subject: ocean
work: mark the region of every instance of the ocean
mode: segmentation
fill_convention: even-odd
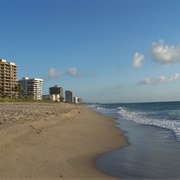
[[[100,170],[107,174],[123,179],[180,179],[180,110],[180,102],[157,102],[153,103],[126,103],[104,104],[89,104],[88,108],[101,113],[108,116],[116,117],[117,127],[125,131],[124,137],[127,137],[128,142],[128,146],[122,148],[108,153],[103,154],[98,157],[96,161],[96,167]]]

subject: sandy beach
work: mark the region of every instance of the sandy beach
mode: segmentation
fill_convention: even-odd
[[[95,158],[100,154],[111,151],[124,146],[127,144],[126,139],[122,136],[123,132],[116,128],[113,118],[107,117],[81,106],[57,103],[0,103],[0,179],[5,178],[47,178],[51,179],[68,178],[113,178],[99,171],[95,167]]]

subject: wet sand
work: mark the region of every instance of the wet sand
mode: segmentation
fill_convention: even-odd
[[[127,142],[123,135],[123,131],[121,131],[115,127],[114,119],[109,117],[104,116],[98,113],[81,106],[57,103],[0,103],[0,179],[5,178],[47,178],[51,179],[68,178],[107,178],[111,179],[112,178],[96,169],[95,164],[95,160],[99,155],[127,145]]]

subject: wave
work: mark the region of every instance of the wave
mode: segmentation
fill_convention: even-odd
[[[134,111],[130,111],[125,108],[121,107],[118,107],[117,110],[118,115],[119,113],[119,118],[123,118],[125,120],[132,121],[139,124],[148,125],[158,127],[172,131],[178,141],[180,141],[180,121],[176,120],[169,119],[162,117],[164,116],[157,115],[160,113],[155,112],[151,112],[151,114],[148,112]],[[154,117],[152,116],[153,114],[154,116]]]
[[[87,107],[93,110],[98,111],[106,111],[108,109],[101,107],[101,106],[97,104],[98,105],[94,104],[90,104],[92,105],[88,105]]]
[[[126,120],[134,122],[140,124],[158,127],[161,128],[171,131],[174,135],[179,142],[180,140],[180,110],[178,109],[174,109],[172,108],[168,110],[168,108],[161,109],[149,107],[148,108],[144,107],[141,106],[140,108],[136,106],[124,105],[108,104],[90,104],[92,105],[88,105],[88,108],[106,115],[112,116],[117,118]]]
[[[116,108],[109,108],[105,107],[108,105],[98,104],[92,104],[87,106],[88,108],[100,113],[106,115],[116,117],[118,118],[118,116]]]

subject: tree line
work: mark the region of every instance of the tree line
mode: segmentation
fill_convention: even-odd
[[[0,98],[17,98],[15,99],[20,98],[18,99],[25,98],[34,99],[34,94],[33,92],[29,92],[28,95],[26,95],[24,89],[19,86],[21,85],[15,85],[11,90],[11,92],[6,92],[4,88],[2,87],[0,87]]]

